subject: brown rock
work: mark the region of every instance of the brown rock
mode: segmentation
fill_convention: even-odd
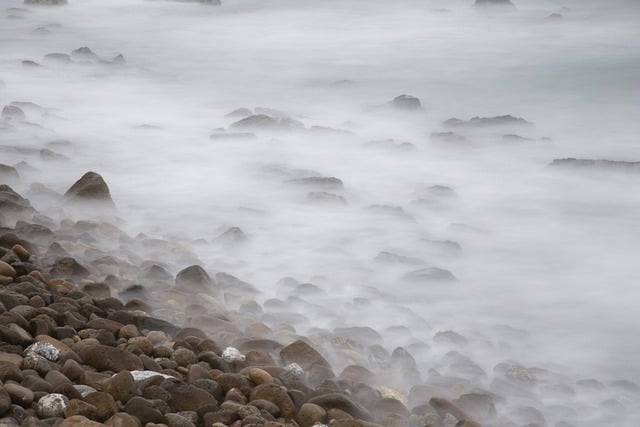
[[[60,423],[57,427],[103,427],[104,424],[94,421],[93,421],[86,417],[81,415],[74,415],[67,418]]]
[[[141,422],[137,418],[124,412],[120,412],[115,414],[106,421],[105,420],[105,424],[111,427],[141,427]]]
[[[28,261],[30,254],[23,246],[19,244],[15,244],[12,248],[12,250],[18,257],[21,261]]]
[[[119,401],[125,403],[132,397],[139,394],[138,389],[133,377],[129,371],[124,370],[113,376],[103,387],[103,391],[112,395],[116,401]]]
[[[463,411],[468,414],[470,414],[481,419],[486,419],[496,415],[496,409],[491,396],[492,395],[480,393],[467,393],[469,394],[464,394],[454,401],[454,404],[458,406]]]
[[[102,345],[86,346],[78,350],[78,354],[82,357],[86,364],[91,366],[100,371],[107,370],[117,372],[124,370],[130,371],[143,369],[143,365],[141,361],[138,357],[119,348]]]
[[[34,393],[29,389],[18,384],[14,383],[5,383],[4,387],[7,393],[10,395],[12,402],[26,408],[31,406],[34,400]]]
[[[469,418],[466,413],[459,408],[450,401],[446,399],[434,397],[435,398],[430,399],[429,404],[434,408],[441,418],[445,417],[448,412],[450,414],[458,420],[461,421],[467,420]]]
[[[23,378],[23,375],[17,364],[11,362],[0,360],[0,381],[5,382],[12,380],[17,382],[21,382]]]
[[[172,408],[173,412],[184,411],[196,411],[202,407],[211,406],[217,407],[218,403],[214,396],[204,390],[193,385],[166,381],[162,386],[170,393],[171,397],[168,402],[169,406]]]
[[[371,417],[366,410],[346,395],[339,393],[328,393],[326,394],[314,397],[307,402],[310,403],[314,403],[328,410],[332,408],[341,409],[355,418],[366,420],[371,420]]]
[[[269,401],[277,405],[281,412],[283,417],[288,418],[295,418],[296,414],[296,407],[287,392],[287,389],[274,383],[267,383],[256,386],[251,392],[249,401],[260,400],[260,399]]]
[[[17,274],[15,269],[9,264],[3,261],[0,261],[0,275],[15,278]]]
[[[269,373],[262,369],[258,368],[251,368],[248,373],[251,380],[257,385],[274,382],[273,377]]]
[[[135,325],[124,325],[118,332],[118,336],[121,338],[128,339],[140,336],[138,329]]]
[[[0,416],[8,412],[11,407],[12,400],[9,394],[2,385],[1,387],[0,385]]]
[[[213,280],[201,266],[197,265],[192,265],[180,271],[176,277],[176,284],[179,288],[188,289],[207,290],[211,290],[215,284]]]
[[[331,421],[331,420],[346,419],[355,419],[351,415],[344,411],[340,409],[334,408],[332,408],[327,411],[327,419]]]
[[[96,407],[96,419],[102,422],[108,419],[118,411],[118,406],[115,401],[113,397],[109,394],[104,392],[93,392],[84,397],[84,402],[88,403]]]
[[[97,415],[97,409],[94,405],[90,404],[78,399],[71,399],[68,405],[65,409],[64,414],[66,418],[79,415],[89,418],[95,418]]]
[[[108,186],[102,177],[98,174],[94,172],[87,172],[67,190],[64,196],[68,199],[73,200],[106,202],[111,205],[113,204]]]
[[[310,403],[305,403],[300,409],[296,417],[296,421],[300,427],[311,427],[317,423],[324,424],[327,414],[326,410],[320,406]]]
[[[310,370],[312,366],[316,365],[331,369],[331,367],[327,360],[316,350],[302,340],[298,340],[280,350],[280,356],[285,364],[296,363],[304,370]]]

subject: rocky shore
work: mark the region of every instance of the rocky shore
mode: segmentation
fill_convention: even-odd
[[[57,229],[31,207],[28,201],[4,183],[0,188],[0,210],[3,219],[0,231],[0,426],[100,426],[126,427],[166,425],[171,427],[310,426],[365,427],[378,425],[398,427],[449,426],[477,426],[474,416],[487,417],[496,413],[490,394],[466,393],[453,402],[438,396],[408,398],[402,391],[381,385],[372,371],[361,365],[350,365],[338,373],[309,339],[284,330],[278,336],[256,316],[260,307],[247,301],[238,311],[227,310],[221,300],[214,315],[211,309],[193,301],[193,296],[225,292],[251,293],[251,287],[230,276],[212,278],[200,265],[190,265],[174,277],[158,264],[120,264],[108,255],[85,265],[66,250],[100,251],[99,245],[106,237],[133,251],[137,242],[109,222],[64,220]],[[99,174],[89,171],[67,190],[65,202],[110,208],[114,206],[107,185]],[[397,375],[420,375],[411,354],[399,347],[391,354],[388,368]],[[173,323],[155,313],[162,313],[158,300],[170,297],[187,312],[183,324]],[[376,332],[363,330],[342,331],[347,335],[376,338]],[[155,298],[143,283],[153,283]],[[139,283],[128,284],[134,276]]]

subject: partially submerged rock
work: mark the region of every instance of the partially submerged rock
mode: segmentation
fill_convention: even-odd
[[[476,116],[468,120],[463,120],[455,118],[448,119],[443,123],[447,126],[454,127],[481,127],[504,126],[529,126],[534,124],[522,118],[516,117],[509,115],[501,115],[503,116],[485,117]]]
[[[559,167],[592,170],[606,170],[629,171],[640,171],[640,161],[621,161],[602,159],[587,159],[566,158],[562,159],[554,159],[550,165],[552,167]]]
[[[64,196],[67,200],[82,201],[100,202],[113,205],[109,189],[103,178],[99,174],[90,171],[86,173],[68,189]]]
[[[414,111],[422,109],[422,105],[420,100],[416,97],[409,95],[404,94],[398,96],[388,103],[392,107],[401,110],[409,110]]]

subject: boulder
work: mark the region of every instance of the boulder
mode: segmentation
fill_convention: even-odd
[[[195,290],[207,291],[212,289],[215,284],[213,280],[205,270],[200,265],[192,265],[182,270],[177,274],[175,282],[178,287],[187,290]]]
[[[109,189],[103,178],[99,174],[90,171],[86,173],[68,189],[64,196],[66,198],[70,200],[81,201],[88,201],[101,202],[113,205]]]
[[[402,94],[396,97],[388,103],[392,107],[401,110],[421,110],[422,108],[421,101],[416,97],[409,95]]]

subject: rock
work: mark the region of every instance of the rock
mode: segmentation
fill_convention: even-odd
[[[19,176],[18,172],[15,167],[10,166],[5,164],[0,164],[0,178],[3,182],[7,182],[14,183],[19,180]]]
[[[130,371],[143,370],[143,365],[140,359],[135,355],[119,348],[102,345],[93,345],[78,350],[78,354],[83,358],[85,364],[92,366],[99,371],[103,371],[107,370],[115,372],[119,372],[125,370]]]
[[[4,120],[13,121],[22,121],[26,120],[26,116],[23,110],[16,106],[12,105],[5,105],[2,110],[1,115]]]
[[[23,378],[23,375],[18,365],[12,362],[3,360],[0,363],[0,381],[4,382],[11,381],[21,382]]]
[[[236,109],[225,115],[225,117],[228,117],[233,118],[238,117],[245,118],[253,114],[251,110],[247,108],[242,107]]]
[[[423,282],[427,283],[432,282],[454,282],[458,279],[449,271],[441,268],[435,267],[429,267],[413,271],[404,275],[404,280],[412,282]]]
[[[44,357],[48,360],[53,362],[57,361],[60,355],[60,350],[55,346],[49,342],[45,341],[40,341],[31,345],[25,350],[25,354],[32,352],[40,355]]]
[[[16,404],[26,408],[30,407],[34,400],[34,393],[29,389],[18,384],[12,383],[5,383],[4,387],[7,393],[10,395],[12,402]]]
[[[137,418],[124,412],[120,412],[115,414],[107,420],[105,422],[106,425],[112,427],[141,427],[141,422]]]
[[[367,411],[357,403],[349,397],[340,393],[329,393],[314,397],[309,399],[307,403],[312,403],[320,406],[327,410],[334,408],[339,409],[345,412],[355,418],[370,421],[371,417]]]
[[[99,174],[90,171],[86,173],[68,189],[64,196],[66,198],[70,200],[102,202],[113,205],[109,189],[103,178]]]
[[[3,386],[0,386],[0,415],[2,415],[6,413],[11,407],[11,405],[12,401],[10,396]]]
[[[496,415],[496,409],[491,395],[478,393],[469,393],[461,395],[457,400],[456,398],[453,403],[466,413],[472,414],[482,420],[487,419]]]
[[[228,347],[223,351],[221,356],[224,361],[228,363],[241,362],[245,361],[245,356],[237,349],[233,347]]]
[[[61,279],[73,279],[75,280],[84,278],[90,275],[89,271],[72,257],[63,257],[55,261],[46,271],[49,276],[54,279],[58,278]]]
[[[49,61],[61,63],[68,63],[72,60],[71,59],[70,55],[63,53],[49,53],[44,56],[44,61]]]
[[[96,407],[96,420],[103,422],[113,416],[118,410],[118,406],[115,401],[113,397],[109,394],[104,392],[92,392],[84,396],[84,402],[88,403]]]
[[[296,417],[296,421],[300,427],[311,427],[317,424],[321,424],[325,422],[327,414],[325,409],[318,405],[310,403],[304,403],[300,409]]]
[[[344,190],[344,185],[343,181],[335,177],[306,177],[304,178],[295,179],[287,181],[288,184],[297,185],[308,187],[311,187],[322,190]]]
[[[394,108],[402,110],[421,110],[422,106],[420,100],[414,96],[406,95],[400,95],[395,98],[389,102],[389,105]]]
[[[74,415],[67,418],[58,424],[57,427],[103,427],[103,424],[95,421],[93,421],[86,417],[81,415]]]
[[[630,171],[635,172],[640,171],[640,161],[620,161],[600,159],[587,159],[566,158],[562,159],[556,159],[551,162],[550,166],[560,168],[571,168],[589,170],[623,171],[625,172]]]
[[[177,275],[175,281],[177,286],[186,290],[193,289],[204,291],[212,290],[215,285],[214,281],[202,267],[198,265],[192,265],[180,271]]]
[[[63,5],[67,4],[67,0],[24,0],[24,4],[33,5],[44,5],[48,6],[59,5]]]
[[[415,257],[410,257],[401,255],[386,251],[381,251],[374,259],[375,262],[384,263],[395,264],[418,265],[424,265],[425,263],[422,259]]]
[[[208,406],[217,407],[218,405],[216,398],[206,391],[193,385],[175,382],[173,381],[165,381],[162,385],[163,388],[170,393],[171,397],[168,402],[167,402],[174,412],[179,411],[197,411],[199,408]]]
[[[297,363],[303,370],[308,371],[315,365],[325,367],[330,369],[331,367],[329,363],[320,353],[305,342],[301,340],[298,340],[280,350],[280,356],[285,364],[293,363]]]
[[[187,418],[175,413],[166,414],[167,423],[169,427],[197,427],[194,423]]]
[[[56,393],[52,393],[44,396],[38,400],[36,407],[36,412],[40,418],[60,417],[64,417],[64,412],[69,403],[69,401],[67,397],[61,394]]]
[[[451,143],[466,143],[468,142],[467,138],[463,136],[453,132],[435,132],[430,134],[430,140],[438,142]]]
[[[75,59],[81,59],[88,60],[97,59],[97,55],[88,47],[84,46],[71,51],[71,57]]]
[[[342,196],[336,194],[325,192],[309,192],[307,195],[307,201],[314,203],[321,203],[329,205],[336,205],[343,206],[348,204],[346,199]]]
[[[251,392],[250,397],[250,401],[261,400],[265,400],[274,403],[280,410],[284,418],[294,418],[296,414],[296,407],[288,393],[286,388],[273,383],[266,383],[256,386]]]
[[[164,424],[166,420],[162,413],[157,409],[153,407],[153,402],[147,400],[141,397],[137,396],[130,399],[125,406],[125,412],[139,419],[143,425],[147,425],[147,423],[160,423]]]
[[[562,15],[558,13],[552,13],[546,17],[546,20],[553,22],[560,22],[564,19]]]
[[[9,264],[5,262],[0,260],[0,275],[15,278],[17,273],[16,272],[14,268]]]
[[[468,415],[454,404],[448,400],[443,398],[434,397],[430,399],[429,403],[431,407],[433,407],[442,418],[444,418],[446,414],[450,414],[454,417],[459,421],[464,421],[468,419]]]
[[[114,375],[103,387],[103,391],[112,395],[115,400],[124,403],[126,403],[129,399],[138,394],[138,388],[132,375],[129,371],[123,370]]]
[[[525,120],[525,119],[508,115],[504,115],[502,116],[489,117],[491,118],[477,116],[465,121],[455,118],[449,119],[444,122],[445,126],[456,127],[482,127],[505,126],[530,126],[534,124]]]
[[[475,5],[480,7],[487,6],[501,6],[514,7],[514,4],[509,0],[476,0]]]
[[[78,399],[71,399],[64,412],[65,417],[67,418],[80,415],[81,416],[91,418],[95,418],[97,415],[97,409],[94,405],[90,404]]]
[[[240,227],[231,227],[225,231],[214,239],[214,242],[221,243],[229,245],[236,245],[244,243],[248,241],[248,237],[247,236]]]
[[[264,129],[272,129],[277,128],[278,124],[278,120],[272,117],[265,114],[259,114],[255,115],[251,115],[235,122],[230,126],[233,128],[249,129],[253,130]]]
[[[42,66],[42,65],[34,61],[30,60],[24,60],[20,62],[24,68],[41,68]]]
[[[36,212],[31,206],[28,200],[22,197],[9,186],[5,184],[0,184],[0,213],[11,214],[32,214]]]

